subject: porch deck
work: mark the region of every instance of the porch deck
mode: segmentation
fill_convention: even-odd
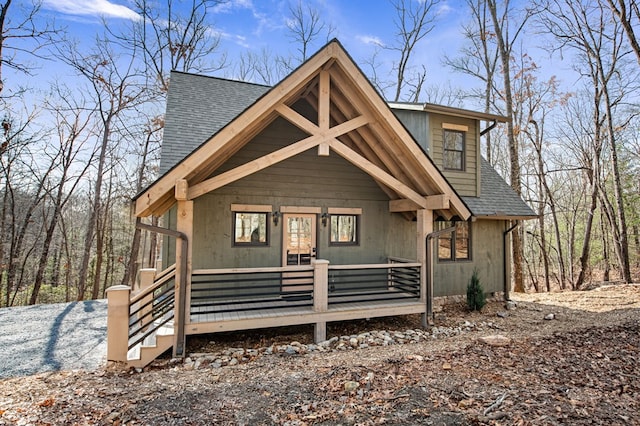
[[[382,298],[382,294],[370,296],[356,295],[345,295],[332,298],[332,303],[328,306],[326,311],[320,312],[314,311],[314,307],[310,304],[302,305],[290,300],[283,299],[279,301],[269,299],[262,302],[247,304],[220,304],[214,309],[203,307],[192,307],[190,321],[186,326],[186,334],[194,334],[251,329],[347,320],[419,313],[425,313],[425,304],[418,298],[397,297],[399,292],[392,290],[388,290],[386,299]]]

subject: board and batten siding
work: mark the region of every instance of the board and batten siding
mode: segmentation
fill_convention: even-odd
[[[232,241],[232,219],[231,204],[270,205],[273,211],[279,211],[282,206],[317,207],[324,213],[329,208],[362,208],[360,225],[360,244],[356,246],[329,246],[329,226],[323,226],[319,215],[317,219],[317,258],[329,260],[331,264],[386,263],[388,256],[415,258],[415,222],[409,222],[388,211],[388,197],[370,176],[355,167],[333,152],[327,157],[317,155],[317,147],[301,154],[278,163],[198,198],[194,202],[194,220],[193,265],[194,269],[205,268],[259,267],[280,266],[282,261],[282,218],[277,226],[270,222],[268,247],[234,247]],[[218,174],[263,156],[303,138],[307,135],[283,119],[277,119],[240,150],[213,174]],[[400,239],[408,236],[413,252],[407,251],[407,242]]]
[[[430,113],[429,117],[431,141],[431,149],[429,153],[433,161],[460,196],[479,196],[480,178],[480,170],[479,159],[480,151],[478,121],[476,120]],[[443,145],[444,123],[462,126],[466,126],[468,130],[465,135],[465,170],[461,171],[445,170],[443,166]]]

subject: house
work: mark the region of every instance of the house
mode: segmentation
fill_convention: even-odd
[[[143,229],[166,234],[161,271],[142,269],[139,289],[118,286],[109,290],[108,359],[142,366],[173,344],[174,355],[183,355],[185,335],[306,323],[315,324],[315,340],[326,339],[326,322],[382,316],[422,313],[425,326],[431,321],[433,296],[462,295],[475,267],[488,293],[502,292],[507,287],[509,250],[507,234],[515,222],[535,215],[480,155],[480,136],[492,127],[482,128],[482,122],[505,122],[505,117],[429,104],[386,103],[341,46],[333,40],[273,88],[253,84],[176,72],[172,73],[162,151],[161,177],[134,198],[136,217],[165,216],[163,228],[140,224]]]

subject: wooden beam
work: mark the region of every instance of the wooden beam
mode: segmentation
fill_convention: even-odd
[[[375,179],[385,184],[398,193],[410,199],[424,209],[426,202],[424,197],[380,168],[352,150],[338,140],[333,140],[329,142],[332,149],[345,159],[364,171]]]
[[[135,213],[137,217],[147,216],[158,210],[157,203],[163,203],[166,199],[167,194],[173,192],[176,179],[188,178],[191,182],[199,182],[201,175],[199,170],[204,170],[204,177],[212,171],[207,166],[220,150],[225,149],[230,141],[247,141],[247,134],[252,134],[268,124],[268,117],[272,116],[274,106],[280,103],[285,103],[297,94],[317,75],[324,65],[336,58],[340,50],[338,43],[329,43],[327,47],[313,56],[231,122],[218,133],[209,139],[193,153],[174,168],[159,179],[137,198],[135,204]]]
[[[320,143],[318,147],[318,155],[321,156],[329,156],[330,152],[330,148],[328,144],[324,142],[322,143]]]
[[[320,132],[320,128],[312,122],[288,106],[283,104],[280,104],[275,108],[278,113],[284,118],[296,126],[310,135],[318,134]]]
[[[184,201],[188,200],[188,183],[186,179],[179,179],[176,181],[175,188],[175,199],[179,201]]]
[[[438,195],[433,195],[425,197],[426,203],[426,208],[432,210],[438,210],[449,209],[450,205],[450,194],[436,194]]]
[[[420,206],[411,200],[407,199],[400,199],[396,200],[389,200],[389,211],[393,213],[408,212],[414,212],[421,208]]]
[[[320,144],[364,125],[368,124],[368,118],[364,116],[360,116],[339,125],[333,127],[327,131],[311,136],[252,161],[216,176],[194,185],[189,188],[188,195],[189,199],[193,199],[252,174],[299,154]]]
[[[324,70],[320,72],[319,85],[318,114],[318,121],[320,129],[324,131],[328,130],[330,126],[330,75],[328,71]]]
[[[193,199],[243,178],[308,150],[319,144],[321,137],[318,135],[313,135],[264,156],[213,177],[190,187],[189,192],[189,199]]]

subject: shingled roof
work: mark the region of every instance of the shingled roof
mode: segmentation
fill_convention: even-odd
[[[520,219],[537,217],[532,210],[517,194],[485,159],[481,157],[481,197],[471,197],[469,196],[461,197],[465,203],[476,217],[484,217],[500,219]]]
[[[160,165],[160,175],[164,174],[246,109],[271,88],[270,87],[256,84],[173,71],[170,78],[170,89],[168,95]]]

